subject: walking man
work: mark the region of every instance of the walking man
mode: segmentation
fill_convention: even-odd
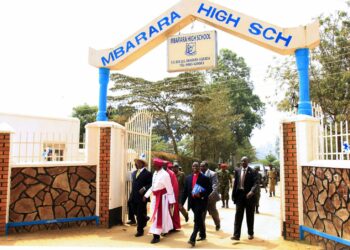
[[[235,176],[234,185],[232,193],[232,198],[235,205],[236,203],[236,210],[234,226],[234,235],[230,238],[233,240],[240,240],[242,222],[244,214],[244,211],[246,211],[246,218],[248,230],[248,239],[251,240],[254,238],[254,222],[255,200],[255,194],[258,183],[257,182],[257,178],[255,173],[248,165],[248,157],[242,157],[241,162],[241,167],[236,169],[235,170]]]
[[[180,217],[179,212],[179,205],[178,201],[179,193],[179,188],[177,179],[175,174],[172,170],[173,166],[172,162],[164,161],[165,166],[164,170],[166,170],[169,175],[171,180],[171,184],[173,188],[175,198],[174,209],[174,210],[171,215],[173,224],[173,231],[181,229]]]
[[[203,215],[203,221],[205,222],[205,218],[208,210],[209,213],[212,217],[214,221],[216,227],[216,231],[220,230],[220,220],[218,211],[216,207],[216,203],[220,200],[220,196],[218,192],[218,182],[217,173],[209,169],[209,164],[205,161],[203,161],[200,165],[201,172],[210,179],[211,184],[212,188],[212,191],[209,195],[208,200],[208,205],[206,210],[204,214]],[[205,227],[205,223],[204,222],[204,225]]]
[[[170,212],[174,210],[173,204],[176,203],[174,193],[169,174],[163,169],[164,161],[160,159],[153,159],[153,166],[155,171],[153,175],[152,182],[152,186],[148,190],[144,196],[143,200],[145,201],[153,193],[151,205],[153,212],[151,219],[153,223],[150,228],[150,233],[153,234],[152,244],[160,242],[160,234],[166,234],[173,229],[173,225],[171,216]]]
[[[183,172],[179,170],[179,164],[176,162],[174,162],[173,171],[175,174],[177,178],[179,191],[178,202],[180,204],[181,204],[182,196],[184,190],[185,182],[185,178],[186,178],[184,173]],[[181,213],[184,217],[186,222],[189,220],[188,213],[183,207],[184,206],[180,206],[179,209]]]
[[[181,203],[182,207],[188,198],[188,210],[192,209],[194,216],[194,227],[193,232],[188,242],[191,246],[195,246],[197,234],[199,233],[200,238],[198,240],[206,240],[206,232],[204,224],[203,215],[206,211],[206,209],[208,202],[208,197],[212,190],[209,178],[204,175],[200,172],[200,166],[198,162],[194,162],[192,166],[192,174],[186,177],[185,185]]]
[[[130,214],[135,214],[137,222],[137,232],[134,236],[137,237],[143,236],[144,232],[144,228],[147,223],[147,200],[144,200],[143,197],[144,193],[151,187],[152,174],[146,169],[147,164],[145,155],[141,153],[140,157],[134,160],[136,169],[132,174],[132,188],[129,201],[130,201],[130,208],[134,211]]]
[[[218,186],[218,190],[221,196],[222,204],[222,208],[229,208],[228,201],[229,203],[229,192],[230,186],[232,189],[232,179],[230,174],[227,168],[228,168],[228,165],[226,163],[222,163],[220,166],[221,169],[217,172],[218,177],[218,181],[219,185]]]

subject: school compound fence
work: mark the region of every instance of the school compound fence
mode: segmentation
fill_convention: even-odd
[[[11,135],[11,153],[10,162],[13,164],[38,163],[51,162],[71,162],[84,161],[86,160],[85,147],[85,142],[79,142],[79,134],[75,133],[53,133],[42,132],[38,133],[32,132],[18,132]]]
[[[313,106],[313,116],[320,120],[319,129],[319,136],[318,159],[321,160],[350,160],[350,153],[349,144],[350,140],[349,121],[345,120],[344,121],[336,122],[326,120],[321,107],[315,104]]]

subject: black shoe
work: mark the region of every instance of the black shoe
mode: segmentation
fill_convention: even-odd
[[[151,242],[150,241],[151,244],[155,244],[160,242],[160,238],[153,238]]]
[[[188,222],[189,218],[188,214],[186,217],[185,215],[185,222]]]
[[[259,214],[259,210],[256,210],[256,214]]]
[[[254,238],[254,236],[253,235],[249,235],[248,238],[249,240],[253,240]]]
[[[188,242],[193,248],[195,245],[195,241],[189,240]]]
[[[150,217],[148,216],[146,216],[146,221],[147,223],[150,219]]]
[[[206,240],[206,237],[201,237],[197,239],[197,241],[201,241]]]
[[[144,235],[144,233],[142,232],[137,232],[135,235],[135,237],[140,237]]]
[[[131,220],[129,221],[125,224],[131,225],[135,225],[136,223],[136,221],[133,221]]]
[[[215,229],[217,230],[215,231],[218,231],[220,230],[220,225],[219,225],[218,226],[217,225]]]
[[[233,236],[232,238],[231,236],[231,240],[234,240],[239,241],[241,239],[237,236]]]

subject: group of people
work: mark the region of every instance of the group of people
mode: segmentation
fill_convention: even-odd
[[[152,244],[160,242],[160,236],[181,229],[180,216],[180,212],[187,222],[189,219],[188,211],[192,210],[194,217],[194,228],[188,242],[191,246],[195,246],[196,241],[206,240],[206,232],[205,219],[208,212],[214,220],[216,231],[220,230],[220,219],[216,204],[221,198],[223,208],[228,208],[229,194],[229,189],[232,184],[231,176],[227,168],[228,164],[221,164],[218,171],[210,171],[208,162],[204,161],[200,163],[195,161],[192,165],[192,173],[187,176],[180,170],[180,166],[176,163],[172,163],[158,158],[152,160],[152,165],[154,169],[153,175],[147,168],[147,161],[142,157],[138,157],[135,161],[136,170],[132,174],[132,188],[128,202],[129,214],[129,220],[128,224],[137,224],[137,231],[134,237],[139,237],[144,235],[144,229],[149,219],[152,223],[149,232],[153,235]],[[241,166],[235,170],[233,189],[231,198],[236,205],[236,212],[232,240],[240,240],[242,220],[245,212],[247,221],[249,239],[254,239],[254,217],[256,206],[256,197],[259,186],[258,174],[248,166],[248,158],[244,156],[241,160]],[[151,200],[151,207],[153,212],[151,216],[147,216],[147,202]],[[187,208],[184,207],[187,201]]]

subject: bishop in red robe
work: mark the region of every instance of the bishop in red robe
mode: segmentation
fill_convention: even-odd
[[[169,175],[171,180],[171,184],[173,188],[176,202],[175,202],[174,206],[174,210],[171,214],[174,230],[178,230],[181,229],[180,219],[179,210],[178,195],[179,197],[179,188],[177,178],[175,173],[171,170],[173,166],[174,165],[170,162],[165,162],[166,164],[167,169],[166,170]]]

